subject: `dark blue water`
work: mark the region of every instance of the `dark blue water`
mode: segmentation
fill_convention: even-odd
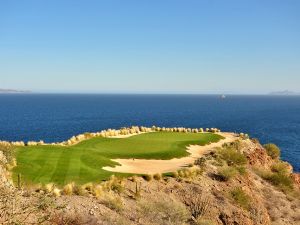
[[[228,96],[224,101],[217,96],[193,95],[0,95],[0,139],[12,141],[21,140],[41,140],[52,142],[65,140],[74,135],[86,132],[92,132],[110,128],[119,128],[123,126],[138,125],[149,126],[153,125],[171,127],[175,126],[196,127],[217,127],[227,131],[244,132],[260,139],[262,143],[273,142],[280,146],[282,150],[282,158],[293,164],[295,171],[300,171],[300,97],[256,96]]]

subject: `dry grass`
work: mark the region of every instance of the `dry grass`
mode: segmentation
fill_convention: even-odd
[[[162,175],[158,173],[157,173],[153,175],[154,180],[158,180],[158,181],[162,179]]]
[[[74,183],[70,183],[66,185],[63,187],[63,194],[66,195],[72,195],[73,194],[74,186],[75,186]]]
[[[107,207],[118,212],[122,211],[124,207],[123,204],[123,202],[120,196],[117,196],[111,193],[105,193],[103,201],[103,204]]]
[[[202,191],[195,189],[190,189],[192,190],[185,191],[182,197],[182,200],[188,208],[191,214],[195,221],[197,221],[197,220],[205,215],[210,206],[211,202],[207,195],[205,195]]]
[[[235,167],[231,167],[225,166],[227,167],[222,167],[218,168],[218,172],[217,175],[218,179],[220,179],[222,181],[228,181],[233,178],[238,174],[238,172]]]
[[[250,196],[245,193],[242,188],[238,187],[235,187],[230,193],[231,197],[237,204],[245,209],[249,210],[250,209],[250,205],[251,201]]]
[[[220,149],[218,152],[219,157],[227,162],[227,165],[232,166],[241,166],[246,164],[247,162],[247,158],[235,148],[233,147],[227,147]]]
[[[274,159],[278,159],[280,156],[280,150],[278,146],[272,143],[268,143],[270,144],[265,144],[264,147],[266,149],[267,153],[270,157]]]
[[[138,204],[139,208],[138,214],[139,212],[140,217],[144,218],[148,223],[146,224],[152,224],[177,225],[181,225],[185,223],[189,218],[189,213],[184,204],[173,198],[165,194],[161,194],[152,201],[141,200]]]
[[[93,218],[89,216],[84,216],[80,214],[76,213],[61,213],[53,215],[50,219],[50,223],[54,225],[94,225],[98,224],[96,219]]]

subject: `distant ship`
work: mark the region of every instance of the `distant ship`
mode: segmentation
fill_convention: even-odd
[[[220,96],[221,99],[225,99],[226,97],[224,94]]]

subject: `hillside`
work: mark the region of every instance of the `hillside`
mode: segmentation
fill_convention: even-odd
[[[165,224],[234,225],[266,225],[270,224],[287,225],[296,225],[300,223],[300,175],[292,173],[292,166],[279,159],[280,153],[274,144],[263,147],[256,139],[249,139],[244,135],[240,135],[234,142],[225,144],[220,148],[212,148],[190,165],[175,172],[164,174],[156,174],[140,176],[133,176],[126,178],[112,177],[106,182],[81,185],[71,183],[60,189],[53,184],[23,186],[19,183],[20,189],[10,186],[10,178],[8,170],[15,166],[15,162],[9,153],[9,147],[1,145],[0,170],[1,177],[0,182],[1,199],[0,204],[1,211],[0,223],[13,224],[128,224]],[[15,205],[10,204],[13,200]]]

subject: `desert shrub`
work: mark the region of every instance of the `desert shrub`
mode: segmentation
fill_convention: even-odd
[[[271,170],[272,172],[284,174],[288,174],[289,170],[288,170],[289,168],[287,163],[283,162],[277,162],[273,164],[272,163]]]
[[[76,213],[57,213],[53,215],[52,215],[49,222],[54,225],[80,225],[87,224],[94,225],[98,224],[96,219],[92,217],[88,216],[84,216],[80,214]]]
[[[157,173],[153,175],[153,178],[156,180],[161,180],[162,179],[162,175],[158,173]]]
[[[191,178],[202,174],[203,170],[199,169],[201,168],[196,167],[192,167],[190,168],[189,168],[178,171],[178,176],[182,178]]]
[[[238,166],[237,168],[236,166],[236,169],[239,173],[241,175],[246,175],[247,172],[246,167],[242,166]]]
[[[247,160],[245,156],[244,155],[233,148],[231,147],[227,148],[223,148],[218,151],[218,153],[221,159],[225,160],[227,163],[227,164],[231,166],[232,165],[236,166],[243,165],[247,163]]]
[[[124,190],[124,183],[122,178],[118,178],[113,175],[112,175],[109,180],[104,183],[103,185],[103,189],[108,191],[112,191],[111,190],[118,193],[122,193]]]
[[[147,220],[152,224],[176,225],[181,225],[185,223],[188,219],[189,217],[189,213],[184,204],[177,200],[173,198],[166,195],[160,194],[162,195],[157,196],[157,198],[152,201],[147,200],[143,200],[139,202],[138,203],[139,210],[138,211],[141,217]]]
[[[293,187],[293,182],[290,176],[289,176],[285,174],[277,173],[273,173],[265,177],[265,179],[274,185],[286,190],[287,189],[292,189]]]
[[[197,220],[203,216],[204,216],[207,211],[209,208],[211,203],[209,198],[202,193],[204,192],[198,192],[194,190],[189,190],[184,193],[182,199],[185,204],[188,208],[191,214],[195,220]]]
[[[288,191],[293,189],[293,183],[292,179],[288,174],[282,173],[275,173],[270,171],[262,170],[257,169],[255,172],[261,177],[265,180],[269,182],[275,186],[279,187],[280,189],[284,191]]]
[[[280,157],[280,151],[279,147],[272,143],[268,143],[270,144],[265,144],[264,147],[266,149],[267,153],[271,158],[276,159]]]
[[[74,183],[70,183],[66,185],[63,187],[63,194],[68,195],[72,195],[73,193]]]
[[[48,196],[50,195],[36,195],[36,199],[31,201],[24,195],[25,193],[16,189],[9,188],[3,185],[0,185],[0,224],[18,225],[19,224],[42,224],[37,221],[35,217],[31,217],[31,214],[34,213],[38,216],[41,210],[45,213],[44,216],[47,216],[47,211],[49,207],[53,208],[53,199]]]
[[[59,197],[61,194],[61,190],[57,189],[59,188],[54,188],[53,190],[53,194],[55,197]]]
[[[219,169],[218,167],[218,172],[217,174],[218,178],[222,181],[228,181],[234,177],[238,174],[238,170],[237,172],[236,168],[232,167],[220,167]]]
[[[195,160],[194,164],[200,167],[205,167],[205,164],[206,160],[203,156],[202,158],[199,158]]]
[[[196,220],[196,224],[199,225],[215,225],[215,223],[210,220],[201,218],[200,218]]]
[[[177,178],[179,175],[177,171],[173,171],[175,172],[171,172],[170,175],[172,177]]]
[[[133,224],[130,220],[119,214],[113,214],[109,212],[105,213],[101,216],[101,223],[99,224],[108,225],[131,225]]]
[[[100,185],[96,185],[94,188],[94,193],[93,193],[96,198],[98,198],[103,195],[103,187]]]
[[[112,193],[106,193],[106,195],[104,197],[103,204],[107,207],[118,212],[122,211],[123,209],[123,202],[120,196],[116,196],[111,194]]]
[[[249,209],[251,200],[249,196],[241,189],[243,188],[238,187],[236,188],[234,188],[230,193],[231,196],[234,201],[240,206],[246,209]]]
[[[7,164],[12,164],[14,159],[14,154],[15,156],[14,151],[15,153],[14,149],[16,149],[11,145],[7,143],[0,143],[0,152],[2,152],[7,161]],[[1,160],[0,162],[1,164]]]
[[[251,139],[253,143],[258,144],[260,143],[258,139],[257,138],[253,138]]]
[[[133,177],[129,177],[128,179],[133,182],[136,182],[137,181],[137,177],[135,176],[131,176]]]
[[[53,183],[49,183],[45,185],[44,189],[46,193],[51,193],[53,191],[54,187],[55,187]]]
[[[76,195],[83,196],[88,192],[83,188],[85,187],[78,185],[74,185],[73,189],[73,193]]]
[[[151,181],[153,177],[151,174],[146,174],[142,176],[144,180],[149,181]]]

